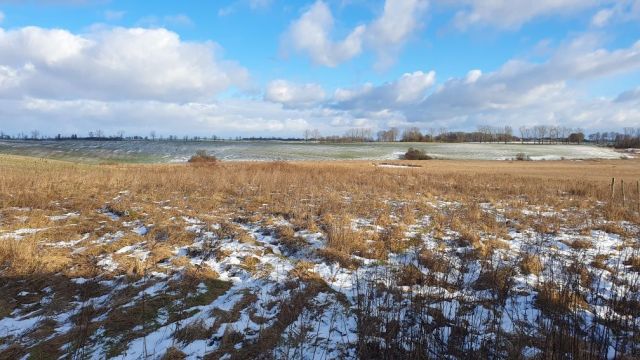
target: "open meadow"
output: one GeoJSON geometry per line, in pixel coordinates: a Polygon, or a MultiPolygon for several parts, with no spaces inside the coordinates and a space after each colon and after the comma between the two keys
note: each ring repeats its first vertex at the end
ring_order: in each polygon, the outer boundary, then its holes
{"type": "Polygon", "coordinates": [[[86,164],[0,154],[0,359],[94,358],[179,359],[188,358],[223,359],[433,359],[502,358],[525,359],[636,359],[640,357],[640,196],[640,160],[530,161],[455,161],[225,162],[194,164],[86,164]]]}

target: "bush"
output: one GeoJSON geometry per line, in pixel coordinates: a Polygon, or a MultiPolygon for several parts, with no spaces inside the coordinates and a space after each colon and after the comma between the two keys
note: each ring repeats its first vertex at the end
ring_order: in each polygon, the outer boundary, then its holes
{"type": "Polygon", "coordinates": [[[516,160],[521,161],[529,161],[532,159],[526,154],[521,152],[521,153],[516,154],[516,160]]]}
{"type": "Polygon", "coordinates": [[[219,160],[213,155],[208,155],[206,151],[204,150],[198,150],[195,155],[194,155],[187,161],[190,163],[215,163],[219,160]]]}
{"type": "Polygon", "coordinates": [[[433,158],[432,157],[428,155],[423,151],[418,149],[410,148],[409,149],[402,157],[405,160],[430,160],[433,158]]]}

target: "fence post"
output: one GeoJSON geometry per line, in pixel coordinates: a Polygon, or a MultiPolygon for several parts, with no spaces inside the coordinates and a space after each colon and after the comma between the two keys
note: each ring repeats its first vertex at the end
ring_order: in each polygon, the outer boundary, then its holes
{"type": "Polygon", "coordinates": [[[613,177],[611,183],[610,200],[613,201],[614,197],[614,191],[615,187],[614,189],[615,183],[615,177],[613,177]]]}

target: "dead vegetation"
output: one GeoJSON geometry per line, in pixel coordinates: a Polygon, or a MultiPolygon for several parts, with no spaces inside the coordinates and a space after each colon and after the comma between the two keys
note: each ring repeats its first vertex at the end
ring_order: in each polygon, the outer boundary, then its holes
{"type": "Polygon", "coordinates": [[[610,346],[628,358],[638,355],[638,288],[630,274],[640,272],[637,237],[640,217],[632,200],[623,205],[611,199],[608,184],[611,175],[632,179],[640,177],[638,161],[530,162],[496,163],[433,161],[412,170],[374,167],[367,163],[216,163],[216,167],[179,165],[84,165],[44,160],[0,156],[0,321],[21,316],[41,317],[37,331],[0,333],[0,358],[41,357],[47,354],[80,358],[96,347],[105,347],[105,356],[122,356],[135,343],[162,329],[176,341],[154,354],[167,360],[193,357],[182,352],[188,344],[202,344],[211,359],[230,353],[231,358],[296,356],[321,347],[312,337],[320,330],[319,319],[332,323],[336,334],[357,334],[329,352],[334,357],[426,358],[445,356],[521,357],[523,347],[535,348],[539,358],[601,358],[610,346]],[[584,325],[583,314],[593,312],[600,327],[584,325]],[[576,344],[592,343],[591,348],[558,346],[565,339],[576,344]],[[357,285],[341,293],[345,277],[357,285]],[[224,311],[216,301],[223,298],[231,305],[224,311]],[[65,331],[57,330],[62,320],[73,325],[65,331]],[[527,318],[518,317],[520,308],[528,309],[527,318]],[[255,328],[241,328],[241,322],[255,324],[255,328]],[[245,281],[253,288],[234,288],[245,281]],[[66,312],[73,314],[68,320],[59,315],[66,312]]]}

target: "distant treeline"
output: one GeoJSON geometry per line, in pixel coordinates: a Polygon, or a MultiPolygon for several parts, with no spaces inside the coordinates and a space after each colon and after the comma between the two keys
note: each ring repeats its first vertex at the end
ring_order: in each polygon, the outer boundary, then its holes
{"type": "Polygon", "coordinates": [[[417,127],[411,127],[401,130],[395,127],[375,133],[369,128],[356,128],[350,129],[343,135],[322,136],[318,129],[304,130],[302,138],[292,137],[231,137],[225,138],[214,135],[208,136],[183,136],[171,135],[164,137],[152,131],[146,136],[135,135],[126,137],[123,131],[108,135],[101,130],[91,131],[85,136],[73,134],[67,136],[60,134],[53,136],[43,136],[36,130],[11,136],[0,131],[0,139],[9,140],[83,140],[106,141],[139,140],[154,141],[158,140],[169,141],[306,141],[333,143],[380,142],[426,142],[459,143],[469,142],[484,143],[510,143],[515,142],[541,144],[580,144],[585,142],[619,148],[640,148],[640,128],[624,128],[622,132],[599,132],[591,133],[587,137],[581,128],[572,128],[561,126],[538,125],[530,127],[524,126],[519,127],[516,134],[511,126],[499,127],[483,125],[477,127],[476,131],[452,131],[445,128],[430,128],[423,130],[417,127]]]}
{"type": "Polygon", "coordinates": [[[41,135],[39,131],[32,131],[28,133],[23,132],[13,136],[0,131],[0,139],[5,140],[46,140],[50,141],[63,140],[79,140],[102,141],[128,141],[132,140],[151,141],[304,141],[304,138],[289,137],[291,138],[277,137],[230,137],[226,138],[215,135],[209,136],[186,136],[169,135],[167,136],[157,135],[153,132],[146,136],[137,135],[125,136],[123,131],[115,134],[107,135],[103,132],[99,130],[97,131],[91,131],[85,136],[80,136],[76,134],[66,135],[58,134],[54,136],[46,135],[41,135]]]}
{"type": "Polygon", "coordinates": [[[594,133],[586,137],[583,129],[558,126],[538,125],[530,127],[524,126],[519,127],[517,136],[511,126],[498,127],[482,125],[477,127],[476,131],[467,132],[463,131],[451,131],[446,128],[430,128],[423,130],[417,127],[412,127],[401,130],[396,127],[379,131],[374,136],[371,129],[365,128],[351,129],[341,136],[321,136],[318,130],[305,130],[303,140],[312,141],[340,143],[359,142],[426,142],[459,143],[469,142],[484,143],[508,143],[513,142],[543,144],[581,144],[585,142],[621,148],[640,147],[640,128],[624,128],[623,132],[594,133]]]}

